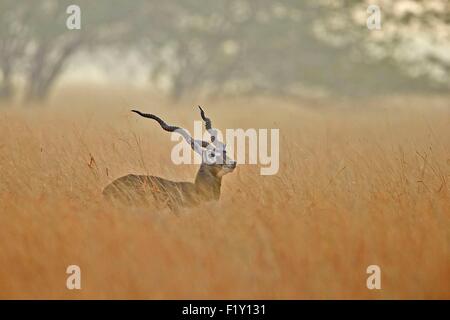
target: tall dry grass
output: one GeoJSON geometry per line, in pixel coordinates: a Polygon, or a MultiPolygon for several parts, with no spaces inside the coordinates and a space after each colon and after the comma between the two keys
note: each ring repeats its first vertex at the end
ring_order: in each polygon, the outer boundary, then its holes
{"type": "Polygon", "coordinates": [[[3,109],[0,114],[0,298],[326,298],[450,298],[450,111],[447,98],[402,98],[342,103],[333,107],[328,102],[299,104],[262,98],[210,102],[205,105],[216,126],[222,129],[227,127],[280,128],[280,172],[274,176],[260,176],[258,166],[242,165],[224,179],[221,201],[181,212],[181,216],[141,209],[113,207],[102,199],[101,189],[115,178],[128,173],[153,174],[177,180],[193,180],[197,166],[176,166],[170,162],[171,140],[155,123],[128,113],[129,105],[139,105],[144,110],[158,113],[169,121],[192,129],[192,121],[199,119],[194,100],[175,105],[142,94],[78,92],[59,94],[46,109],[3,109]],[[71,264],[80,265],[82,273],[82,291],[66,290],[66,267],[71,264]],[[366,267],[373,264],[380,265],[382,272],[382,290],[369,291],[366,287],[366,267]]]}

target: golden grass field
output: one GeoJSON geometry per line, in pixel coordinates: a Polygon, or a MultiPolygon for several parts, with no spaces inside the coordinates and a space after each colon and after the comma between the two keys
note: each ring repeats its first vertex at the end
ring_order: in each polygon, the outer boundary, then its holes
{"type": "Polygon", "coordinates": [[[349,299],[450,298],[450,118],[449,97],[397,97],[350,102],[312,101],[301,103],[265,98],[244,98],[202,102],[189,100],[175,104],[135,91],[80,90],[60,91],[45,108],[28,109],[15,106],[0,109],[0,298],[56,298],[71,299],[100,298],[175,299],[200,298],[349,299]],[[158,114],[172,124],[182,125],[191,131],[193,121],[200,119],[196,104],[202,104],[217,128],[280,128],[280,170],[276,176],[261,176],[257,165],[242,165],[224,178],[221,201],[183,211],[179,216],[149,209],[114,207],[102,198],[101,191],[112,180],[127,173],[151,174],[178,180],[193,180],[198,165],[175,166],[170,160],[170,134],[161,130],[156,123],[128,112],[132,106],[158,114]],[[66,290],[66,267],[72,264],[80,265],[82,274],[82,290],[66,290]],[[382,290],[366,289],[366,267],[373,264],[380,265],[382,273],[382,290]]]}

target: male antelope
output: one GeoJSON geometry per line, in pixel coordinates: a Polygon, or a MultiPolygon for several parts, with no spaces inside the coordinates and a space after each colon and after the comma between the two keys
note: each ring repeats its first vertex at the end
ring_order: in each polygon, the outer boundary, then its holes
{"type": "Polygon", "coordinates": [[[225,146],[222,142],[218,141],[216,132],[212,127],[210,119],[206,117],[201,107],[199,107],[202,118],[205,123],[205,126],[211,137],[211,142],[199,140],[194,140],[185,129],[168,125],[160,118],[152,114],[148,114],[135,110],[131,110],[143,117],[156,120],[165,131],[174,132],[181,134],[194,151],[202,156],[202,162],[197,174],[194,183],[188,182],[177,182],[154,176],[138,175],[130,174],[117,179],[104,188],[103,193],[107,198],[114,199],[127,204],[142,205],[148,204],[152,202],[158,206],[166,206],[174,210],[182,206],[194,206],[204,202],[219,199],[222,179],[224,175],[233,171],[236,166],[236,161],[231,159],[226,155],[225,146]]]}

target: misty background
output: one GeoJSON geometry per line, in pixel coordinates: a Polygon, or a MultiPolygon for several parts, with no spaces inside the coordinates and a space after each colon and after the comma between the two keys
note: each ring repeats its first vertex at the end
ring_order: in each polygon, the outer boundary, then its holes
{"type": "Polygon", "coordinates": [[[235,95],[256,95],[288,97],[318,97],[333,96],[354,97],[396,94],[435,94],[448,93],[450,89],[450,4],[448,0],[398,1],[369,1],[319,0],[312,1],[232,0],[199,1],[189,0],[163,1],[84,0],[76,1],[41,0],[37,1],[15,0],[0,0],[0,102],[19,101],[25,105],[29,102],[45,102],[58,87],[78,84],[135,86],[164,95],[175,101],[187,96],[216,97],[235,95]],[[66,10],[72,3],[81,7],[81,30],[69,30],[65,24],[69,15],[66,10]],[[369,15],[367,8],[372,3],[381,8],[381,30],[369,30],[365,24],[369,15]]]}

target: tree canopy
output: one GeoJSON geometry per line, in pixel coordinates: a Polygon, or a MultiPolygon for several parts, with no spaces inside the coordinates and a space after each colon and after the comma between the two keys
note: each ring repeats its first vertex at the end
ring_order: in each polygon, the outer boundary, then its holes
{"type": "Polygon", "coordinates": [[[436,91],[448,91],[450,87],[450,4],[447,0],[399,1],[374,1],[381,8],[382,30],[369,30],[366,25],[368,1],[320,0],[316,1],[222,0],[208,1],[186,0],[153,1],[81,0],[76,3],[81,9],[82,29],[74,32],[66,29],[67,7],[74,1],[46,0],[35,1],[15,0],[0,0],[0,98],[12,98],[19,83],[24,83],[24,99],[29,100],[43,100],[65,70],[68,63],[77,53],[114,50],[139,53],[146,62],[142,67],[148,70],[149,82],[157,83],[162,78],[167,79],[169,96],[177,99],[188,93],[209,94],[250,94],[261,93],[275,95],[334,94],[351,96],[397,92],[436,91]]]}

